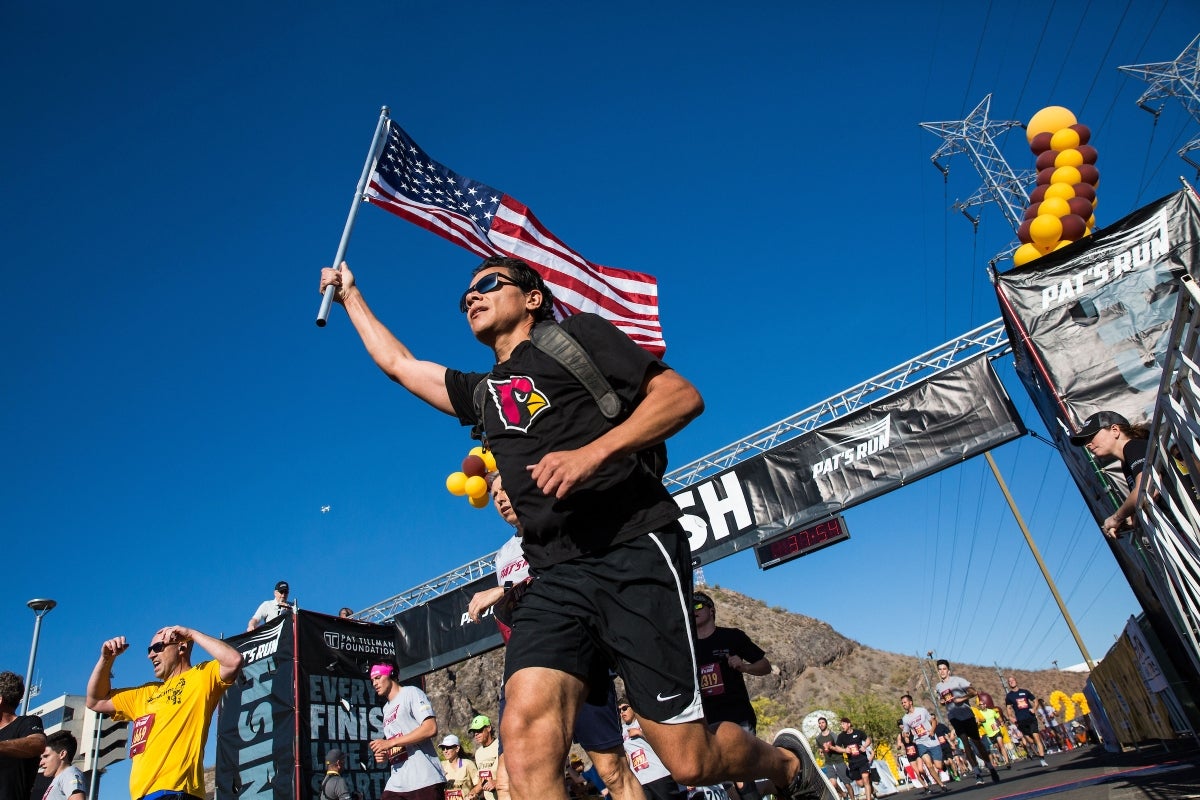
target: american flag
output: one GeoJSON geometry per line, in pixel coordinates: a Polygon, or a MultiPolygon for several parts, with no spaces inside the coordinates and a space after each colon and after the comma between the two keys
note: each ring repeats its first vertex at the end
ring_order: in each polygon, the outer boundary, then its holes
{"type": "Polygon", "coordinates": [[[658,317],[656,279],[651,275],[599,265],[584,259],[546,229],[524,204],[489,186],[457,174],[429,157],[398,125],[388,119],[386,143],[378,158],[365,193],[368,201],[483,257],[505,255],[520,258],[536,267],[553,292],[559,317],[580,312],[593,312],[609,320],[643,348],[659,356],[666,350],[658,317]]]}

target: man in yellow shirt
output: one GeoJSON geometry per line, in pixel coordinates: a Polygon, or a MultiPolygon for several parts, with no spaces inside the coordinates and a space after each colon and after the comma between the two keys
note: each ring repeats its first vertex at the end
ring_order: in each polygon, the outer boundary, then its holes
{"type": "Polygon", "coordinates": [[[103,642],[101,654],[88,683],[86,705],[91,710],[133,723],[130,734],[130,797],[134,800],[199,800],[204,797],[203,754],[211,717],[221,696],[237,677],[243,664],[241,654],[223,641],[184,627],[174,626],[161,629],[154,636],[147,653],[157,680],[138,687],[113,690],[110,683],[113,661],[129,648],[124,635],[103,642]],[[216,659],[192,667],[191,650],[197,644],[216,659]]]}

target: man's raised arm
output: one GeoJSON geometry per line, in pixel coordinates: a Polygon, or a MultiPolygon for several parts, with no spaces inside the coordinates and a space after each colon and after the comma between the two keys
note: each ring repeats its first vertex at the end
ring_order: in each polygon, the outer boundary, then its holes
{"type": "Polygon", "coordinates": [[[320,287],[322,293],[329,284],[339,287],[334,299],[343,306],[369,354],[384,373],[418,397],[444,413],[453,415],[454,411],[445,384],[446,367],[435,363],[416,359],[413,355],[372,312],[355,283],[354,276],[344,261],[340,269],[328,268],[322,269],[320,287]]]}

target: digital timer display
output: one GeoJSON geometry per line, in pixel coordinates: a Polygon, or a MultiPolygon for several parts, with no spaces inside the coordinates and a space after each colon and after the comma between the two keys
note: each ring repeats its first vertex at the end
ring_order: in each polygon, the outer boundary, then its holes
{"type": "Polygon", "coordinates": [[[780,535],[755,546],[755,553],[760,569],[766,570],[849,538],[849,533],[842,516],[837,516],[812,526],[780,535]]]}

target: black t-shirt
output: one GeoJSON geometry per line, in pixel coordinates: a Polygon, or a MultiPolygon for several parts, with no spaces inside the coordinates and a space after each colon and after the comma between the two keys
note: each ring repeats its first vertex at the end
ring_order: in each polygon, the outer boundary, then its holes
{"type": "Polygon", "coordinates": [[[1121,462],[1121,468],[1130,490],[1132,491],[1136,478],[1144,470],[1149,441],[1145,439],[1131,439],[1124,445],[1121,462]]]}
{"type": "Polygon", "coordinates": [[[696,653],[703,706],[706,718],[709,723],[726,721],[756,725],[756,716],[750,701],[742,673],[729,666],[728,657],[734,654],[749,664],[756,662],[765,657],[764,651],[751,641],[743,631],[737,628],[717,627],[709,637],[696,640],[696,653]]]}
{"type": "MultiPolygon", "coordinates": [[[[593,441],[612,427],[587,389],[553,358],[526,341],[517,345],[506,362],[494,366],[490,374],[446,371],[446,387],[456,415],[465,426],[476,424],[473,391],[479,381],[488,380],[484,429],[510,499],[523,525],[523,551],[533,571],[661,529],[682,514],[659,479],[633,455],[606,464],[589,480],[561,501],[540,492],[527,469],[549,452],[577,449],[593,441]]],[[[560,325],[581,344],[628,409],[634,407],[649,370],[667,367],[600,316],[585,313],[568,317],[560,325]]]]}
{"type": "Polygon", "coordinates": [[[834,742],[839,747],[849,749],[844,755],[848,765],[866,764],[868,760],[866,745],[867,735],[859,729],[850,729],[852,731],[839,733],[834,742]]]}
{"type": "Polygon", "coordinates": [[[955,736],[944,723],[939,722],[935,725],[934,734],[937,738],[940,746],[948,749],[943,753],[948,757],[953,754],[955,747],[955,736]]]}
{"type": "MultiPolygon", "coordinates": [[[[29,800],[41,752],[29,758],[0,757],[0,800],[29,800]]],[[[43,726],[40,718],[36,716],[18,716],[4,728],[0,728],[0,741],[12,741],[21,739],[31,735],[43,733],[43,726]]]]}
{"type": "Polygon", "coordinates": [[[1034,695],[1026,690],[1022,689],[1017,689],[1007,693],[1005,699],[1005,704],[1013,708],[1017,720],[1022,721],[1035,718],[1034,705],[1036,701],[1034,695]]]}

